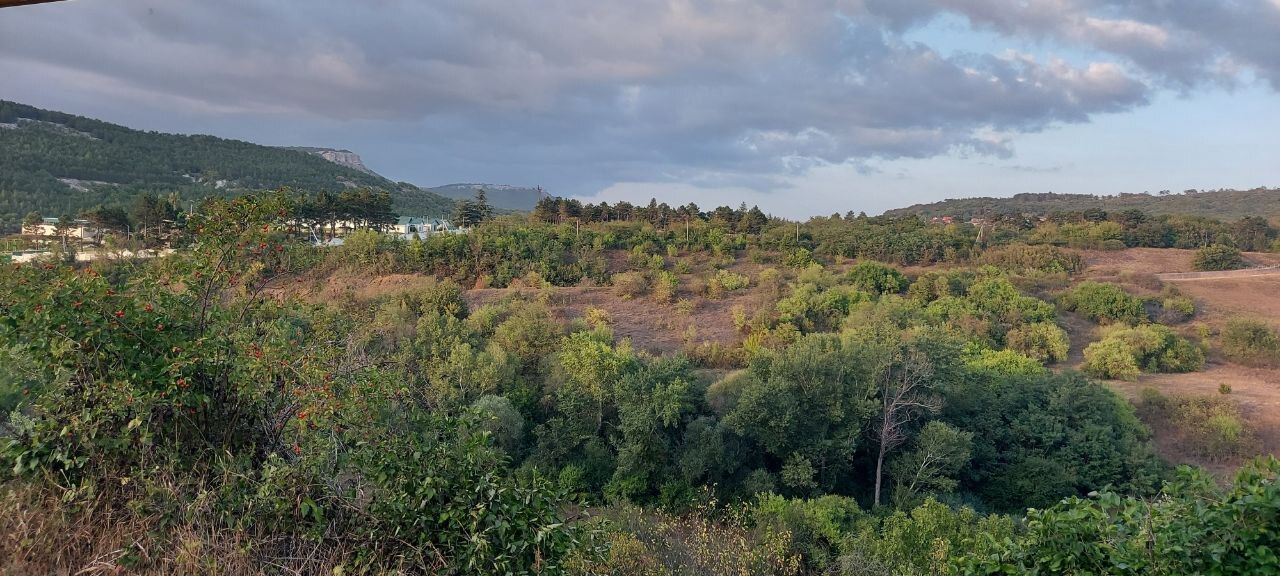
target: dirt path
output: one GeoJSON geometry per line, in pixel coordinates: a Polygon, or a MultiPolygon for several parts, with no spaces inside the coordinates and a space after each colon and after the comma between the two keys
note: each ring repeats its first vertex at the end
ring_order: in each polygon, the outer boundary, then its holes
{"type": "Polygon", "coordinates": [[[1157,278],[1163,281],[1182,281],[1215,280],[1246,278],[1280,275],[1280,266],[1268,266],[1268,267],[1223,271],[1201,272],[1181,272],[1156,274],[1157,278]]]}

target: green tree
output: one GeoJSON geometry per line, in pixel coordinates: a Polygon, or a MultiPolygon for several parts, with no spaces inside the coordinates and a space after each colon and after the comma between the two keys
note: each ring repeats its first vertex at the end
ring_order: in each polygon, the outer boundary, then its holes
{"type": "Polygon", "coordinates": [[[968,463],[971,454],[973,434],[955,429],[943,422],[935,420],[926,424],[915,437],[912,449],[894,459],[890,467],[889,475],[893,485],[892,495],[896,506],[901,510],[923,493],[945,494],[954,491],[958,485],[955,475],[968,463]]]}
{"type": "Polygon", "coordinates": [[[1197,251],[1193,260],[1193,268],[1198,271],[1221,271],[1245,268],[1248,264],[1243,258],[1239,249],[1225,244],[1212,244],[1197,251]]]}
{"type": "Polygon", "coordinates": [[[783,351],[763,351],[753,359],[736,392],[726,401],[733,405],[722,420],[726,429],[747,440],[770,458],[769,470],[777,473],[783,460],[795,454],[805,457],[818,470],[817,483],[824,489],[830,490],[848,471],[852,455],[866,443],[863,432],[875,412],[874,387],[867,360],[860,349],[834,335],[806,335],[783,351]]]}
{"type": "Polygon", "coordinates": [[[32,227],[41,224],[43,220],[39,212],[35,211],[31,211],[26,214],[22,221],[23,228],[32,227]]]}

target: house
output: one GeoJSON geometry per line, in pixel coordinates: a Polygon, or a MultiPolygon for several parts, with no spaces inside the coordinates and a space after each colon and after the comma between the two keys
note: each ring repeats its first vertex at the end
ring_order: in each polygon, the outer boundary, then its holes
{"type": "Polygon", "coordinates": [[[465,232],[462,228],[452,224],[446,219],[430,219],[431,227],[432,232],[439,232],[458,233],[465,232]]]}
{"type": "Polygon", "coordinates": [[[101,238],[103,231],[88,220],[78,219],[74,220],[64,233],[60,228],[61,219],[45,217],[37,224],[24,225],[22,230],[23,234],[55,238],[64,236],[68,239],[84,241],[95,241],[101,238]]]}
{"type": "Polygon", "coordinates": [[[401,216],[393,226],[393,233],[403,236],[412,236],[430,232],[430,222],[426,219],[417,217],[401,216]]]}
{"type": "Polygon", "coordinates": [[[422,239],[433,234],[442,233],[460,233],[461,229],[451,224],[448,220],[440,218],[422,218],[401,216],[392,228],[393,233],[405,239],[417,238],[422,239]]]}

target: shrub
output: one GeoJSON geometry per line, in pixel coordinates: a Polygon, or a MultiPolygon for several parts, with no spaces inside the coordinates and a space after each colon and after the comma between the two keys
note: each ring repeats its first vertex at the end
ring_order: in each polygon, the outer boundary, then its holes
{"type": "Polygon", "coordinates": [[[726,293],[742,289],[748,286],[750,281],[749,277],[731,272],[731,271],[721,269],[707,283],[706,289],[708,298],[717,299],[722,298],[726,293]]]}
{"type": "Polygon", "coordinates": [[[784,260],[786,266],[798,269],[804,269],[814,262],[812,254],[808,249],[802,248],[798,248],[788,254],[784,260]]]}
{"type": "Polygon", "coordinates": [[[1095,342],[1085,349],[1085,362],[1082,367],[1085,372],[1100,378],[1119,379],[1135,379],[1140,371],[1157,372],[1189,372],[1198,370],[1203,367],[1204,359],[1203,351],[1193,343],[1175,334],[1167,327],[1160,325],[1143,325],[1138,327],[1110,330],[1100,342],[1095,342]]]}
{"type": "Polygon", "coordinates": [[[1155,318],[1161,323],[1170,324],[1184,322],[1193,318],[1196,312],[1194,301],[1189,297],[1183,294],[1176,288],[1172,286],[1167,286],[1157,301],[1159,305],[1159,311],[1155,318]]]}
{"type": "Polygon", "coordinates": [[[757,275],[757,285],[763,288],[772,297],[780,297],[784,292],[786,285],[779,271],[775,268],[763,268],[757,275]]]}
{"type": "Polygon", "coordinates": [[[1179,435],[1179,445],[1195,457],[1217,462],[1243,456],[1253,448],[1256,442],[1255,433],[1245,422],[1237,405],[1226,395],[1215,396],[1165,395],[1152,388],[1146,388],[1141,391],[1137,405],[1140,415],[1150,422],[1170,427],[1179,435]]]}
{"type": "Polygon", "coordinates": [[[1198,271],[1220,271],[1240,269],[1248,266],[1241,254],[1240,250],[1234,247],[1222,244],[1214,244],[1198,250],[1193,260],[1193,268],[1198,271]]]}
{"type": "Polygon", "coordinates": [[[654,283],[653,292],[654,298],[660,302],[668,303],[674,301],[677,295],[679,287],[679,277],[671,272],[664,271],[659,273],[654,283]]]}
{"type": "Polygon", "coordinates": [[[994,350],[984,349],[966,360],[966,366],[972,370],[1003,375],[1035,375],[1044,373],[1045,369],[1040,362],[1013,350],[994,350]]]}
{"type": "Polygon", "coordinates": [[[1006,343],[1009,348],[1043,363],[1053,363],[1065,360],[1069,352],[1070,344],[1068,333],[1052,322],[1037,322],[1012,329],[1006,336],[1006,343]]]}
{"type": "Polygon", "coordinates": [[[1136,380],[1141,372],[1133,350],[1124,342],[1114,339],[1106,339],[1089,345],[1084,352],[1085,361],[1081,368],[1087,373],[1098,378],[1128,380],[1136,380]]]}
{"type": "Polygon", "coordinates": [[[975,273],[967,270],[959,271],[937,272],[928,272],[919,276],[916,280],[908,289],[908,295],[913,299],[925,302],[948,296],[962,296],[968,291],[969,287],[976,279],[975,273]]]}
{"type": "Polygon", "coordinates": [[[1085,499],[1072,497],[1048,509],[1028,511],[1024,530],[1011,536],[983,538],[1004,550],[972,549],[957,554],[956,574],[1275,574],[1280,540],[1272,526],[1280,508],[1280,461],[1266,457],[1240,467],[1232,484],[1223,488],[1205,470],[1182,467],[1157,498],[1146,499],[1104,490],[1085,499]]]}
{"type": "Polygon", "coordinates": [[[1074,311],[1097,323],[1106,323],[1121,322],[1133,325],[1146,321],[1147,317],[1142,299],[1132,295],[1115,285],[1090,281],[1083,282],[1059,297],[1059,304],[1068,311],[1074,311]]]}
{"type": "Polygon", "coordinates": [[[851,286],[855,289],[875,295],[879,295],[900,292],[905,289],[908,283],[905,277],[896,269],[876,262],[864,261],[857,264],[846,274],[846,278],[851,286]]]}
{"type": "Polygon", "coordinates": [[[1280,365],[1280,335],[1264,322],[1242,318],[1237,318],[1228,321],[1221,334],[1221,348],[1225,356],[1231,361],[1250,366],[1273,366],[1280,365]]]}
{"type": "Polygon", "coordinates": [[[645,294],[649,289],[649,279],[645,274],[638,272],[623,272],[614,275],[612,279],[614,291],[624,298],[634,298],[645,294]]]}
{"type": "Polygon", "coordinates": [[[585,309],[584,318],[588,324],[594,328],[606,328],[614,323],[611,315],[607,310],[592,306],[585,309]]]}
{"type": "Polygon", "coordinates": [[[727,270],[719,270],[715,276],[715,279],[718,280],[725,290],[730,291],[734,291],[745,288],[750,284],[749,276],[737,274],[727,270]]]}
{"type": "Polygon", "coordinates": [[[993,266],[1016,274],[1027,275],[1034,273],[1073,275],[1085,269],[1084,259],[1077,253],[1049,245],[1010,245],[985,250],[978,259],[979,264],[993,266]]]}

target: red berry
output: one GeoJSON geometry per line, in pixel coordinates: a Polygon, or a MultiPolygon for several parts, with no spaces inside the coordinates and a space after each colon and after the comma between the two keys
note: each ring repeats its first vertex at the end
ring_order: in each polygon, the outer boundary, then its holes
{"type": "Polygon", "coordinates": [[[144,310],[148,312],[149,312],[153,311],[153,307],[149,304],[148,304],[144,306],[144,310]]]}
{"type": "Polygon", "coordinates": [[[119,310],[115,312],[115,316],[118,318],[122,318],[125,316],[125,312],[123,310],[119,310]]]}

